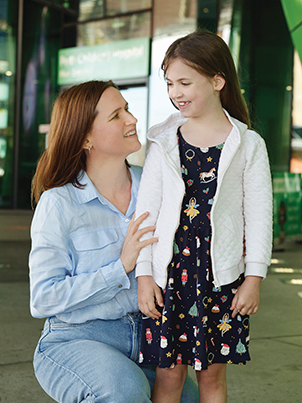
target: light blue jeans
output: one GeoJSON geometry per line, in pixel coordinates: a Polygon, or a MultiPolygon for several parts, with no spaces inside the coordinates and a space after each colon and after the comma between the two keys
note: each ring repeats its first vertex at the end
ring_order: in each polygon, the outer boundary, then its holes
{"type": "MultiPolygon", "coordinates": [[[[151,403],[150,398],[155,376],[155,367],[140,367],[138,363],[141,331],[141,314],[129,314],[118,320],[95,320],[80,324],[68,324],[59,320],[55,317],[48,318],[45,323],[43,331],[34,355],[34,369],[38,381],[47,394],[59,403],[151,403]]],[[[199,403],[197,386],[188,375],[183,391],[181,403],[199,403]]]]}

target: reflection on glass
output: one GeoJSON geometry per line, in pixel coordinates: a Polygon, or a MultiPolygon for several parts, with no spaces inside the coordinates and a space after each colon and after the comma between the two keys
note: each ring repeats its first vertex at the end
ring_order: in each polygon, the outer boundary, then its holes
{"type": "Polygon", "coordinates": [[[302,67],[298,52],[295,50],[294,61],[294,80],[293,99],[292,122],[292,126],[291,151],[290,172],[295,173],[302,173],[302,116],[301,112],[302,108],[302,67]]]}
{"type": "Polygon", "coordinates": [[[56,23],[61,15],[61,11],[55,8],[35,4],[29,0],[25,0],[24,5],[24,30],[23,39],[26,44],[23,49],[22,60],[22,76],[23,78],[21,94],[21,118],[19,136],[20,152],[19,150],[18,189],[18,208],[30,208],[30,195],[31,179],[36,167],[37,161],[42,152],[45,148],[45,135],[39,133],[39,125],[49,123],[52,102],[57,93],[57,86],[55,81],[54,68],[57,63],[57,53],[60,45],[61,33],[60,29],[56,23]]]}
{"type": "Polygon", "coordinates": [[[134,11],[138,11],[144,9],[151,8],[152,4],[151,0],[116,0],[114,1],[107,1],[106,10],[107,15],[113,15],[121,13],[126,13],[134,11]]]}
{"type": "Polygon", "coordinates": [[[80,0],[79,7],[79,20],[82,21],[89,20],[127,13],[132,12],[136,12],[141,10],[145,10],[151,8],[152,4],[152,0],[111,0],[107,1],[103,0],[80,0]]]}
{"type": "Polygon", "coordinates": [[[151,29],[151,13],[149,12],[139,14],[134,14],[130,16],[123,17],[88,23],[79,25],[77,29],[77,46],[92,46],[107,43],[113,41],[117,41],[127,39],[132,39],[142,37],[149,37],[151,29]]]}
{"type": "Polygon", "coordinates": [[[70,9],[75,7],[75,4],[73,3],[77,3],[73,0],[55,0],[55,3],[57,3],[67,9],[70,9]]]}
{"type": "Polygon", "coordinates": [[[0,33],[0,208],[12,206],[12,192],[13,170],[14,136],[14,110],[15,84],[15,56],[16,52],[15,47],[16,38],[14,29],[11,27],[17,22],[11,17],[17,14],[11,13],[10,8],[16,7],[13,1],[3,0],[1,4],[0,33]]]}
{"type": "Polygon", "coordinates": [[[104,17],[104,0],[81,0],[79,4],[79,20],[81,21],[99,18],[104,17]]]}
{"type": "Polygon", "coordinates": [[[195,29],[196,24],[197,8],[197,0],[174,0],[172,1],[154,0],[154,37],[164,35],[179,34],[180,37],[182,33],[187,33],[195,29]]]}

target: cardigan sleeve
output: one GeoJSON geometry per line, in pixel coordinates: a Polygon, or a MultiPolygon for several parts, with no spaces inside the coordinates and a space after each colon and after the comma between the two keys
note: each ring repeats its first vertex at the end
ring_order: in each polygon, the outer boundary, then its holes
{"type": "Polygon", "coordinates": [[[243,189],[244,195],[243,202],[245,225],[245,232],[246,252],[245,261],[246,267],[245,274],[250,275],[259,276],[265,278],[267,269],[270,264],[272,245],[272,211],[273,207],[272,200],[272,193],[271,174],[267,152],[264,140],[259,135],[255,147],[249,147],[243,180],[243,189]]]}
{"type": "MultiPolygon", "coordinates": [[[[163,154],[162,153],[159,145],[155,143],[151,143],[146,158],[139,188],[135,215],[138,217],[145,212],[149,212],[149,216],[144,220],[140,228],[157,225],[156,224],[162,202],[162,176],[161,171],[163,154]]],[[[137,260],[136,269],[136,276],[152,275],[152,253],[153,245],[149,245],[141,250],[137,260]]],[[[149,232],[141,237],[141,241],[146,239],[150,239],[155,234],[149,232]]]]}

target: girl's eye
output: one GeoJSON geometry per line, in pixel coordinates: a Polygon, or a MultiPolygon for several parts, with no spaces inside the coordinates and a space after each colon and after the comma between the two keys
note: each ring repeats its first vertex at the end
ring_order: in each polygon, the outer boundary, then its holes
{"type": "Polygon", "coordinates": [[[183,87],[184,86],[186,86],[190,85],[190,83],[182,82],[183,87]]]}
{"type": "Polygon", "coordinates": [[[120,114],[118,114],[114,115],[111,119],[111,120],[118,119],[119,115],[120,114]]]}
{"type": "Polygon", "coordinates": [[[167,87],[173,86],[172,85],[172,83],[168,83],[167,81],[167,87]]]}

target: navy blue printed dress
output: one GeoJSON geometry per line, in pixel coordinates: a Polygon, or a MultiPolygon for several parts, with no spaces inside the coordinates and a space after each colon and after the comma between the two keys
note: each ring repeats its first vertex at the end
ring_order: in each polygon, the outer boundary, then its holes
{"type": "Polygon", "coordinates": [[[213,287],[213,280],[210,256],[211,231],[210,220],[211,207],[213,203],[216,190],[218,165],[223,144],[208,148],[199,148],[186,143],[178,129],[179,146],[182,174],[186,189],[181,211],[180,222],[174,241],[174,253],[168,268],[168,280],[166,288],[163,292],[165,307],[161,310],[162,316],[158,321],[147,317],[143,317],[143,330],[141,343],[140,362],[145,365],[158,365],[163,368],[172,368],[178,364],[190,365],[196,370],[206,369],[211,363],[228,363],[245,364],[250,358],[248,350],[249,334],[249,316],[238,315],[232,319],[230,308],[235,292],[244,279],[242,275],[234,283],[217,288],[213,287]]]}

